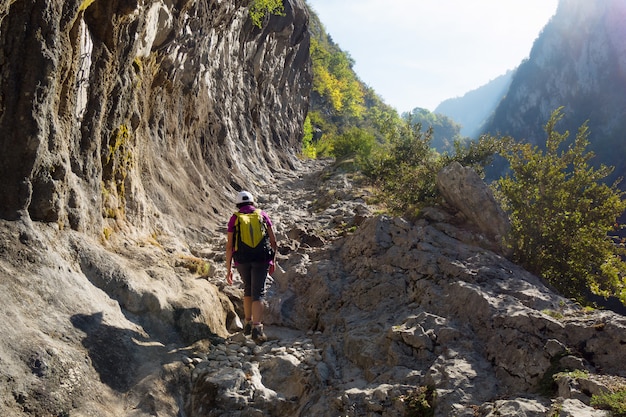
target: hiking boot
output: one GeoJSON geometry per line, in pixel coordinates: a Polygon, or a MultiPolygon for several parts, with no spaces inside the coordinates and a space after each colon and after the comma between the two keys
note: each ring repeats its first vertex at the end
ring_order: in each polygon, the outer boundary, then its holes
{"type": "Polygon", "coordinates": [[[252,323],[253,322],[249,321],[245,323],[243,331],[246,336],[250,335],[252,331],[252,323]]]}
{"type": "Polygon", "coordinates": [[[254,326],[252,330],[252,338],[257,344],[261,344],[266,341],[267,341],[267,338],[263,330],[263,326],[261,325],[259,326],[254,326]]]}

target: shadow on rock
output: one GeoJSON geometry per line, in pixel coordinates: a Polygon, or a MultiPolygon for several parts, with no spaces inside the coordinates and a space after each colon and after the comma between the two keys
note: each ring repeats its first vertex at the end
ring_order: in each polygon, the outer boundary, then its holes
{"type": "Polygon", "coordinates": [[[138,367],[149,357],[156,354],[162,355],[166,352],[161,344],[143,345],[152,342],[136,331],[114,327],[103,323],[103,316],[101,312],[89,315],[85,314],[77,314],[71,317],[71,321],[74,326],[86,333],[86,337],[82,340],[82,345],[87,349],[93,367],[98,373],[102,382],[118,392],[128,392],[138,376],[138,367]]]}
{"type": "Polygon", "coordinates": [[[207,339],[216,344],[223,343],[224,339],[215,334],[203,321],[204,317],[200,308],[194,307],[190,307],[188,308],[176,308],[174,312],[175,327],[178,333],[185,343],[192,344],[200,340],[207,339]]]}

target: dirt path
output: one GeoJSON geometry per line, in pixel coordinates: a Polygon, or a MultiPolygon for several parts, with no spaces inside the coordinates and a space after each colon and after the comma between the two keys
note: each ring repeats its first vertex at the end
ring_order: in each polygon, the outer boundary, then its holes
{"type": "MultiPolygon", "coordinates": [[[[350,174],[338,169],[332,160],[304,160],[300,170],[275,172],[275,180],[264,186],[254,195],[258,207],[267,212],[272,220],[279,244],[278,267],[273,277],[279,280],[287,274],[291,274],[303,257],[329,257],[323,253],[329,250],[335,241],[345,235],[359,221],[372,213],[363,200],[367,192],[353,185],[350,174]]],[[[234,284],[230,288],[225,282],[226,267],[220,260],[223,255],[226,238],[222,237],[214,242],[210,250],[216,254],[215,271],[209,280],[224,292],[230,294],[236,293],[243,285],[237,272],[234,276],[234,284]]],[[[273,323],[266,326],[266,333],[270,339],[292,339],[298,331],[280,327],[273,323]]],[[[266,299],[269,303],[266,316],[271,322],[272,308],[277,308],[269,293],[266,299]]],[[[279,285],[268,279],[267,288],[270,294],[272,285],[279,285]]]]}
{"type": "MultiPolygon", "coordinates": [[[[333,223],[332,216],[320,209],[320,201],[327,195],[327,191],[319,187],[324,183],[323,179],[325,174],[332,166],[332,161],[326,160],[304,160],[302,164],[302,169],[295,171],[283,171],[275,173],[275,180],[262,187],[260,192],[254,196],[258,207],[267,212],[273,223],[279,246],[278,263],[279,267],[275,274],[284,273],[284,269],[289,268],[289,259],[296,253],[302,254],[315,250],[319,250],[329,243],[327,237],[333,238],[337,235],[333,229],[333,223]]],[[[294,336],[294,329],[281,329],[276,326],[267,326],[267,333],[269,338],[288,338],[294,336]]],[[[226,291],[231,289],[224,285],[225,268],[220,264],[213,278],[216,285],[226,291]]],[[[234,288],[242,288],[243,284],[240,279],[238,273],[234,272],[234,288]]],[[[218,252],[224,249],[222,242],[212,249],[218,252]]],[[[267,284],[269,289],[273,283],[270,279],[267,284]]]]}

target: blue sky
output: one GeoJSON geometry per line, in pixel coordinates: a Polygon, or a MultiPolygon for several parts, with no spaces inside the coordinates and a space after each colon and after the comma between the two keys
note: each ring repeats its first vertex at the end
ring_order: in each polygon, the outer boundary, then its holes
{"type": "Polygon", "coordinates": [[[355,60],[355,70],[360,79],[375,90],[386,103],[403,113],[419,106],[433,111],[442,100],[461,96],[514,68],[528,56],[534,41],[556,11],[558,0],[306,0],[317,14],[334,41],[355,60]]]}

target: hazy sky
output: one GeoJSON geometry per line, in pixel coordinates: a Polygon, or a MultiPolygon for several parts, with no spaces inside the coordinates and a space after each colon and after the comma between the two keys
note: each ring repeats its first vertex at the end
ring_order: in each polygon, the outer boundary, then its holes
{"type": "Polygon", "coordinates": [[[442,100],[461,96],[514,68],[529,55],[533,42],[556,11],[558,0],[307,0],[308,4],[314,9],[333,40],[355,60],[355,70],[360,79],[375,90],[386,103],[403,113],[419,106],[433,111],[442,100]]]}

